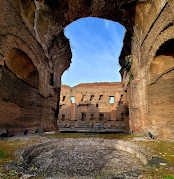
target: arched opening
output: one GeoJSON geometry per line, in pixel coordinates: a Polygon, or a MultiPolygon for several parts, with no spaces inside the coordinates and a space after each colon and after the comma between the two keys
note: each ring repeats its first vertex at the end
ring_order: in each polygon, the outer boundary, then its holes
{"type": "Polygon", "coordinates": [[[68,85],[72,87],[81,83],[106,82],[121,82],[121,77],[119,72],[120,68],[118,57],[119,58],[123,45],[123,41],[125,33],[125,28],[119,23],[103,19],[91,17],[86,18],[82,18],[75,21],[70,24],[64,29],[64,33],[66,37],[70,40],[70,44],[72,53],[72,62],[68,70],[65,71],[62,76],[62,84],[68,85]]]}
{"type": "MultiPolygon", "coordinates": [[[[69,69],[65,71],[62,77],[62,85],[69,85],[71,88],[69,96],[74,96],[76,100],[73,104],[69,104],[69,111],[71,114],[71,120],[66,123],[72,125],[73,130],[76,131],[75,126],[77,127],[77,131],[83,126],[84,130],[88,131],[94,128],[98,129],[99,125],[104,132],[108,130],[119,131],[118,129],[120,129],[122,133],[125,129],[125,121],[119,122],[118,121],[122,112],[117,105],[122,93],[120,70],[119,61],[118,59],[122,50],[124,34],[125,34],[125,28],[121,24],[108,20],[97,18],[87,17],[89,18],[83,18],[76,21],[67,26],[64,31],[66,37],[69,38],[72,54],[72,63],[69,69]]],[[[64,126],[60,119],[58,122],[58,126],[64,126]]],[[[61,93],[64,94],[65,92],[62,87],[61,93]]],[[[62,107],[60,113],[64,112],[62,107]]],[[[60,100],[60,105],[64,104],[60,100]]],[[[68,106],[68,100],[67,102],[67,108],[68,106]]]]}
{"type": "Polygon", "coordinates": [[[47,99],[47,103],[43,104],[44,97],[40,95],[38,87],[39,81],[39,75],[37,69],[34,65],[29,57],[26,53],[19,49],[13,48],[8,53],[5,58],[4,66],[0,66],[1,73],[0,84],[0,92],[1,90],[0,97],[0,129],[7,129],[11,132],[15,134],[23,132],[25,129],[33,131],[38,127],[43,125],[43,120],[42,115],[44,110],[45,114],[46,113],[45,117],[49,115],[49,111],[44,109],[50,109],[51,100],[47,99]]]}
{"type": "Polygon", "coordinates": [[[172,138],[174,129],[174,119],[173,121],[174,113],[174,92],[173,94],[174,86],[174,39],[173,39],[166,41],[158,50],[155,57],[152,62],[149,69],[149,75],[148,96],[148,118],[151,126],[151,130],[150,132],[155,135],[157,135],[163,138],[172,138]]]}
{"type": "Polygon", "coordinates": [[[26,53],[18,49],[11,49],[8,53],[7,57],[5,62],[7,66],[17,77],[25,82],[30,85],[34,87],[38,88],[39,80],[39,76],[38,72],[36,68],[32,62],[31,60],[26,53]]]}

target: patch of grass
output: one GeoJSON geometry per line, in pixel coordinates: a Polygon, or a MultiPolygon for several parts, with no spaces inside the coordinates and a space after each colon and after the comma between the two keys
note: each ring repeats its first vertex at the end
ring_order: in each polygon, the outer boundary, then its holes
{"type": "Polygon", "coordinates": [[[0,175],[1,178],[4,179],[15,179],[20,178],[21,175],[19,174],[14,170],[7,170],[3,172],[4,173],[0,175]]]}
{"type": "Polygon", "coordinates": [[[16,151],[21,148],[29,146],[39,141],[35,138],[28,140],[25,141],[21,140],[11,140],[5,141],[7,140],[0,141],[0,178],[11,178],[9,179],[19,178],[19,174],[16,171],[12,170],[5,170],[2,166],[10,162],[11,162],[15,159],[16,155],[16,151]]]}
{"type": "Polygon", "coordinates": [[[163,158],[168,162],[173,165],[174,165],[174,142],[162,141],[139,141],[139,143],[144,145],[152,154],[158,157],[163,158]]]}
{"type": "Polygon", "coordinates": [[[154,156],[165,159],[168,163],[166,166],[161,166],[160,168],[152,167],[147,167],[144,172],[144,174],[145,178],[160,179],[174,179],[174,142],[162,141],[139,141],[138,143],[143,145],[145,149],[151,153],[154,156]]]}
{"type": "Polygon", "coordinates": [[[83,133],[59,133],[57,134],[45,134],[44,136],[48,137],[61,138],[94,138],[98,137],[99,138],[110,139],[114,139],[129,140],[134,138],[135,137],[139,137],[137,136],[132,135],[120,134],[98,134],[100,133],[95,134],[95,133],[90,135],[83,133]]]}
{"type": "Polygon", "coordinates": [[[7,158],[9,156],[5,153],[4,152],[4,151],[0,149],[0,160],[4,158],[7,158]]]}
{"type": "Polygon", "coordinates": [[[163,179],[174,179],[174,175],[169,175],[171,176],[167,175],[166,176],[165,175],[163,179]]]}
{"type": "Polygon", "coordinates": [[[173,167],[165,167],[161,166],[161,167],[157,169],[152,167],[147,169],[146,170],[143,175],[144,178],[143,179],[149,178],[156,179],[174,179],[174,174],[173,167]]]}
{"type": "MultiPolygon", "coordinates": [[[[165,166],[161,166],[160,168],[152,167],[148,166],[144,168],[143,173],[143,177],[145,177],[141,179],[149,179],[147,178],[156,179],[174,179],[174,142],[162,141],[157,141],[153,140],[155,141],[133,141],[136,143],[141,145],[145,150],[149,152],[154,156],[158,157],[163,158],[169,163],[165,166]]],[[[12,161],[15,157],[16,155],[16,151],[21,148],[27,147],[34,144],[38,142],[43,139],[34,138],[32,138],[28,140],[18,140],[0,141],[0,178],[19,178],[20,175],[16,172],[12,170],[5,170],[1,167],[5,164],[12,161]]],[[[93,138],[114,139],[118,139],[127,141],[131,141],[134,137],[141,137],[139,136],[120,134],[97,134],[87,135],[84,133],[60,133],[58,134],[47,134],[42,136],[46,137],[57,138],[59,139],[64,138],[93,138]]],[[[35,170],[35,168],[31,168],[31,170],[35,170]]]]}
{"type": "Polygon", "coordinates": [[[24,147],[26,147],[34,143],[39,142],[37,141],[39,140],[34,138],[29,140],[24,141],[20,140],[12,140],[4,141],[6,140],[0,141],[0,159],[1,158],[0,163],[0,167],[4,164],[9,162],[13,160],[15,157],[15,153],[17,149],[24,147]],[[5,157],[1,157],[1,154],[3,156],[5,157]],[[5,154],[4,152],[5,150],[5,154]]]}
{"type": "Polygon", "coordinates": [[[139,137],[139,136],[124,134],[99,134],[99,136],[98,137],[106,139],[115,139],[126,140],[130,140],[134,138],[135,137],[139,137]]]}
{"type": "Polygon", "coordinates": [[[42,136],[57,138],[75,138],[88,137],[84,134],[86,133],[57,133],[53,134],[45,134],[42,136]]]}
{"type": "Polygon", "coordinates": [[[13,141],[0,141],[0,148],[2,152],[5,151],[5,153],[6,157],[1,158],[0,163],[0,167],[4,164],[9,162],[14,159],[15,155],[15,151],[19,148],[22,147],[21,141],[17,140],[13,141]]]}

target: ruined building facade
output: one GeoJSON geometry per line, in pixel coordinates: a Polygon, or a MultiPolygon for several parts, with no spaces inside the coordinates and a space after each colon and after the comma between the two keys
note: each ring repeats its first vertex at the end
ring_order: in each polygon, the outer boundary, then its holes
{"type": "Polygon", "coordinates": [[[75,131],[99,131],[97,130],[108,132],[127,132],[128,128],[128,108],[127,111],[124,107],[122,99],[121,101],[123,91],[121,83],[108,83],[88,83],[80,84],[72,88],[68,86],[64,85],[61,86],[60,105],[58,124],[60,130],[75,131]]]}
{"type": "Polygon", "coordinates": [[[129,128],[136,134],[146,134],[150,132],[157,137],[170,139],[174,139],[174,49],[174,1],[172,0],[114,0],[50,0],[1,0],[0,5],[1,9],[0,14],[0,129],[18,130],[20,131],[25,128],[32,129],[42,126],[50,130],[57,130],[57,122],[59,111],[59,107],[61,83],[61,77],[63,73],[70,65],[72,56],[69,41],[64,35],[64,28],[72,22],[78,19],[88,17],[96,17],[110,20],[121,23],[126,29],[123,48],[119,58],[119,62],[122,68],[120,72],[122,77],[123,89],[123,104],[129,108],[129,128]]]}

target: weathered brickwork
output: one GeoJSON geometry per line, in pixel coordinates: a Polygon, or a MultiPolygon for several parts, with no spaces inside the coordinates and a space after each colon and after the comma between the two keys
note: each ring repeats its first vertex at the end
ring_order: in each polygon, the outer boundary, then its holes
{"type": "Polygon", "coordinates": [[[131,51],[131,67],[128,71],[124,69],[124,73],[122,78],[124,89],[128,93],[124,93],[125,99],[129,104],[130,118],[130,128],[136,133],[142,134],[150,132],[157,137],[168,139],[174,139],[174,109],[174,95],[173,90],[174,84],[173,79],[174,55],[173,45],[174,47],[174,25],[173,27],[174,19],[174,1],[171,0],[157,1],[148,1],[136,4],[136,14],[131,51]]]}
{"type": "Polygon", "coordinates": [[[99,124],[102,129],[119,129],[120,131],[124,131],[128,130],[126,125],[128,121],[128,111],[123,105],[123,101],[121,100],[122,94],[122,83],[112,83],[88,83],[80,84],[74,87],[70,88],[69,86],[63,85],[61,86],[60,107],[59,117],[58,124],[59,127],[63,127],[88,128],[95,127],[98,129],[99,124]]]}
{"type": "MultiPolygon", "coordinates": [[[[73,1],[57,0],[42,0],[38,1],[28,0],[1,0],[0,5],[1,9],[0,14],[0,89],[1,93],[0,100],[1,105],[0,112],[0,128],[11,128],[15,122],[17,127],[21,130],[25,128],[34,128],[42,125],[57,129],[57,122],[59,110],[59,103],[61,84],[61,77],[63,73],[70,65],[72,56],[69,41],[64,35],[64,28],[72,22],[78,19],[88,17],[96,17],[110,20],[121,23],[126,29],[123,48],[119,60],[121,67],[121,71],[123,90],[123,105],[129,107],[129,128],[135,134],[146,134],[150,132],[159,138],[174,139],[174,115],[173,70],[173,66],[174,13],[174,0],[155,0],[151,1],[133,0],[103,0],[99,1],[95,0],[77,0],[73,1]],[[22,89],[26,89],[26,83],[28,88],[22,95],[22,89]],[[41,103],[34,108],[36,101],[41,103]],[[27,124],[25,115],[30,123],[27,124]],[[11,113],[14,108],[15,114],[11,113]],[[32,97],[28,98],[27,94],[32,97]],[[165,62],[169,60],[169,64],[165,62]],[[28,99],[30,102],[28,106],[28,99]],[[37,122],[30,122],[35,120],[37,122]],[[34,112],[35,110],[40,112],[34,112]]],[[[75,111],[77,107],[74,103],[70,110],[75,111]]],[[[72,114],[71,118],[76,118],[72,114]]]]}

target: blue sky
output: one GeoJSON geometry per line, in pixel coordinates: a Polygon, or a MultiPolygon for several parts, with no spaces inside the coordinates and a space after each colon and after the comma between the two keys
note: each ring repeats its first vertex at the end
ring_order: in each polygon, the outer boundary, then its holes
{"type": "Polygon", "coordinates": [[[112,82],[121,81],[121,77],[119,73],[120,68],[118,60],[123,44],[123,40],[125,31],[124,27],[118,23],[107,20],[96,18],[88,17],[90,18],[83,18],[75,21],[65,28],[64,32],[66,37],[70,39],[70,43],[73,57],[72,58],[72,62],[69,69],[65,71],[62,77],[62,83],[70,86],[74,86],[80,83],[105,82],[112,82]]]}

